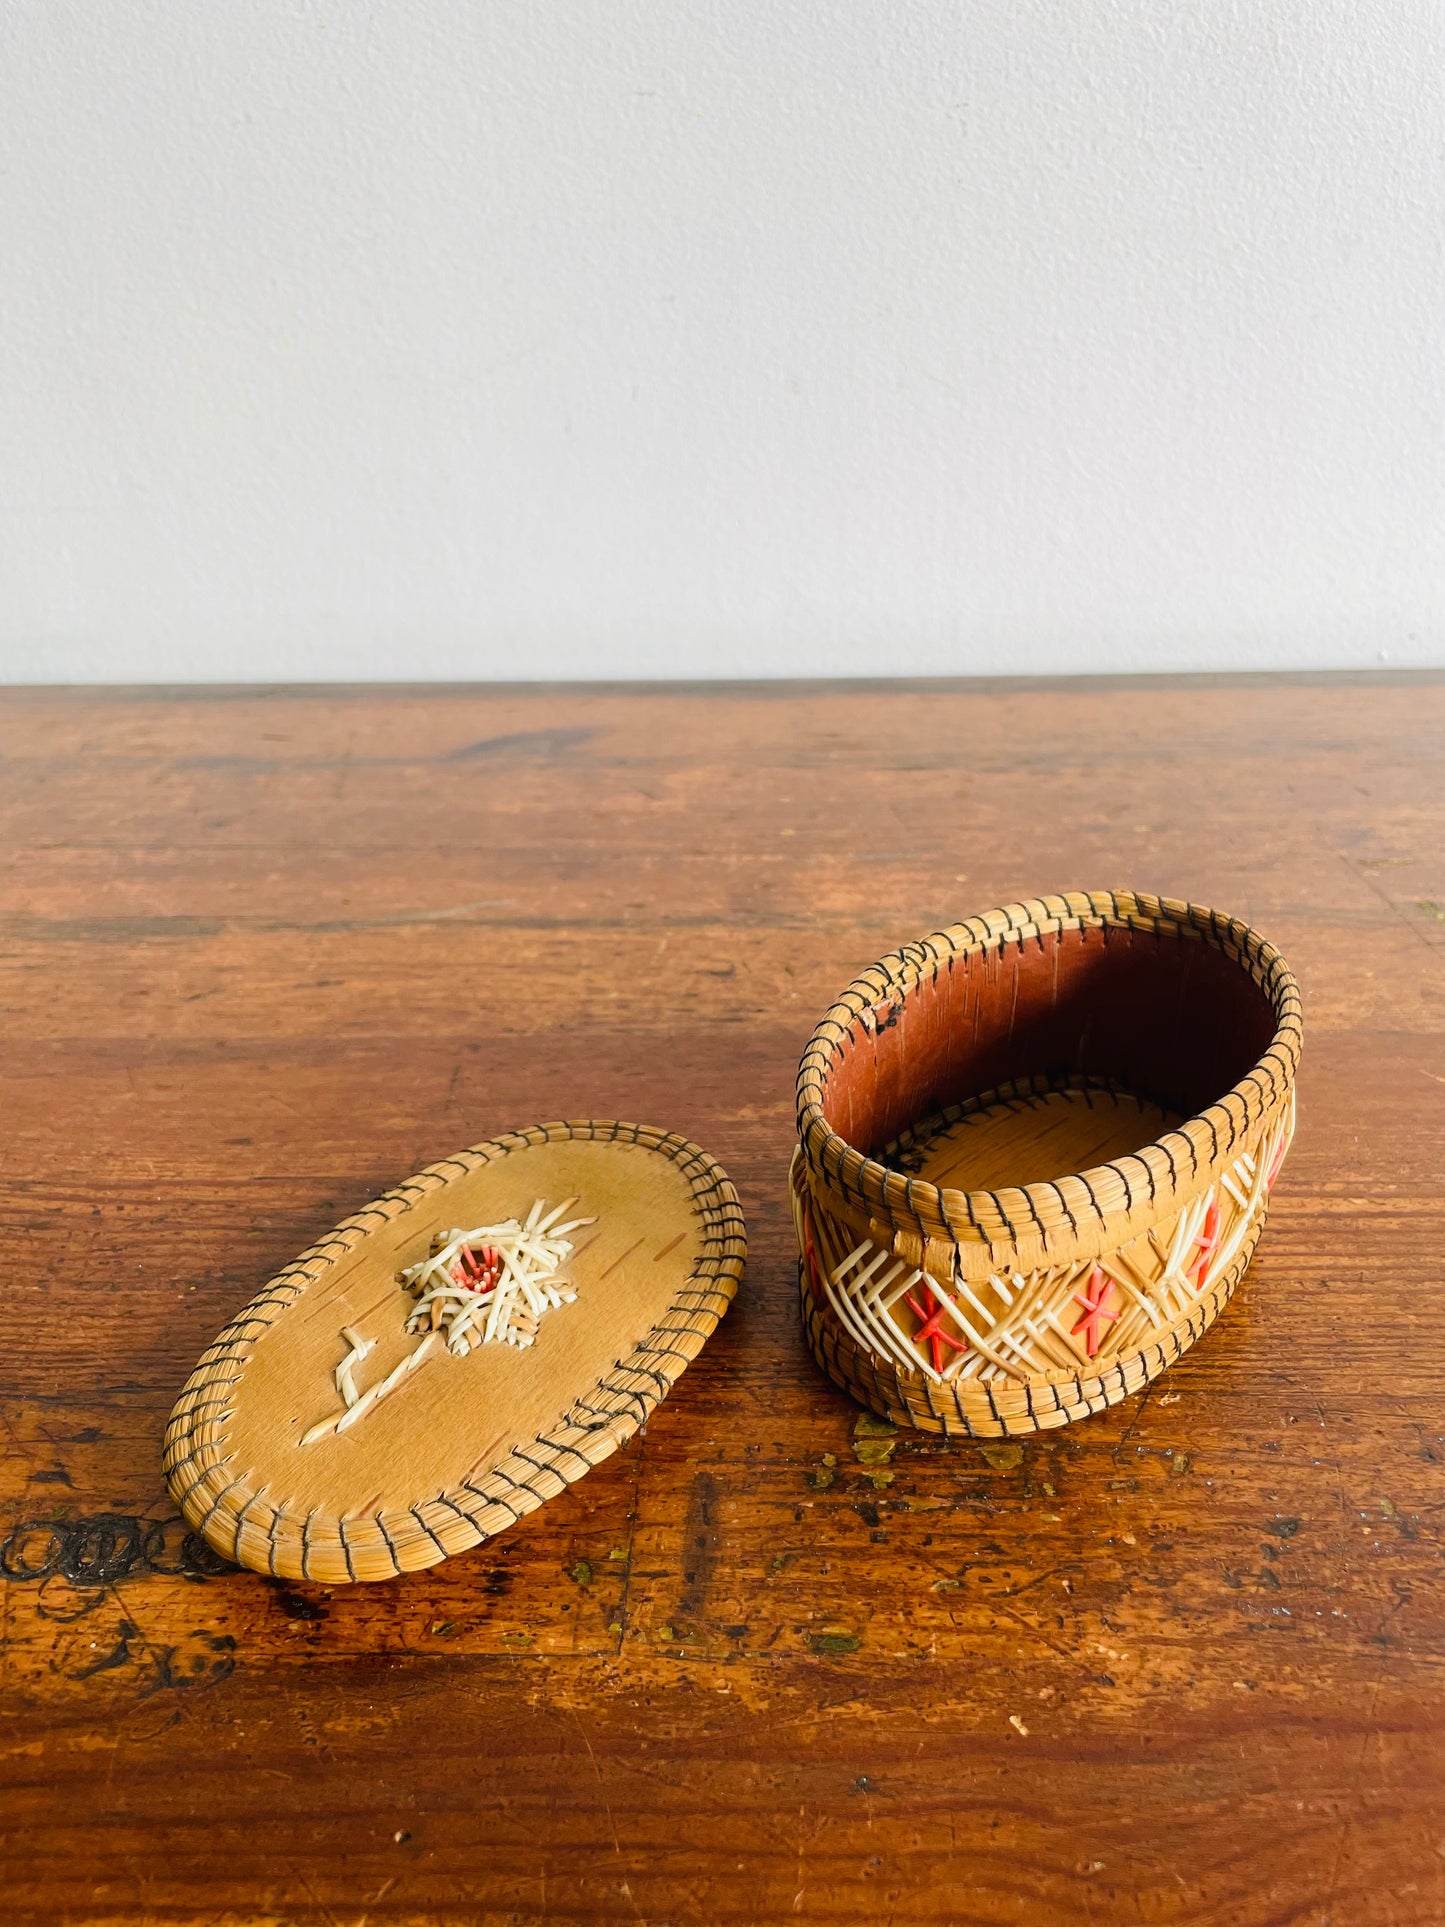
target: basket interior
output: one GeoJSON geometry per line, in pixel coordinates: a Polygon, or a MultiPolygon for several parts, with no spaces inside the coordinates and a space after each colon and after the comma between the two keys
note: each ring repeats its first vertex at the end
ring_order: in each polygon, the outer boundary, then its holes
{"type": "Polygon", "coordinates": [[[1078,1085],[1064,1090],[1033,1092],[994,1102],[968,1104],[922,1121],[880,1150],[881,1163],[945,1189],[992,1190],[1043,1182],[1096,1167],[1139,1149],[1182,1121],[1178,1114],[1116,1088],[1078,1085]]]}
{"type": "Polygon", "coordinates": [[[855,1020],[826,1080],[821,1103],[829,1126],[857,1149],[907,1172],[962,1190],[1032,1183],[1092,1167],[1152,1141],[1171,1125],[1219,1100],[1263,1056],[1277,1028],[1273,1003],[1245,968],[1203,940],[1107,924],[1072,928],[952,957],[951,963],[880,1000],[869,1018],[855,1020]]]}

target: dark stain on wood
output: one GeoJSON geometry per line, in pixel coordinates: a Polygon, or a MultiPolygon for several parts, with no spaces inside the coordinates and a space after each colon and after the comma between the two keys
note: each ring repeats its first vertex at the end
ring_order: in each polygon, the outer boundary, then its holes
{"type": "Polygon", "coordinates": [[[719,1550],[717,1479],[708,1471],[702,1470],[692,1475],[687,1510],[684,1520],[680,1555],[682,1586],[678,1596],[675,1618],[690,1624],[698,1620],[706,1611],[713,1570],[719,1550]]]}

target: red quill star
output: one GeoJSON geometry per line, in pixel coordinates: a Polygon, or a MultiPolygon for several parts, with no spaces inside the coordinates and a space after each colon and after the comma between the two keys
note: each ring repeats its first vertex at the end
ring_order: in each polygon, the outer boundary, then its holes
{"type": "Polygon", "coordinates": [[[1196,1240],[1198,1255],[1191,1267],[1195,1291],[1202,1289],[1203,1276],[1210,1259],[1219,1246],[1220,1213],[1217,1200],[1212,1199],[1207,1209],[1202,1229],[1196,1240]]]}
{"type": "Polygon", "coordinates": [[[1102,1321],[1116,1321],[1120,1313],[1111,1308],[1112,1296],[1118,1287],[1096,1263],[1091,1273],[1083,1294],[1074,1294],[1074,1301],[1084,1307],[1083,1314],[1071,1330],[1075,1337],[1082,1331],[1085,1335],[1085,1345],[1088,1356],[1092,1358],[1096,1355],[1106,1333],[1102,1321]]]}
{"type": "Polygon", "coordinates": [[[930,1283],[923,1285],[928,1297],[929,1309],[925,1309],[910,1292],[906,1298],[907,1305],[923,1323],[914,1336],[915,1343],[929,1343],[934,1372],[941,1372],[945,1356],[943,1347],[948,1346],[959,1352],[968,1350],[967,1342],[956,1338],[942,1328],[941,1321],[949,1306],[946,1300],[941,1300],[930,1283]]]}

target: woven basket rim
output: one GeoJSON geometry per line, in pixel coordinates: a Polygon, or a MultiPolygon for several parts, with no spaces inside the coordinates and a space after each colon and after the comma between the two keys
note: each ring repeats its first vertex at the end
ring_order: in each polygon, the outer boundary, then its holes
{"type": "Polygon", "coordinates": [[[1021,1270],[1096,1255],[1186,1204],[1217,1180],[1243,1146],[1278,1119],[1291,1099],[1303,1036],[1297,983],[1278,949],[1243,920],[1182,900],[1127,890],[1060,893],[1013,903],[949,926],[891,952],[861,974],[819,1020],[802,1055],[796,1086],[798,1138],[811,1179],[842,1204],[843,1214],[918,1241],[921,1262],[960,1264],[970,1274],[1009,1264],[1021,1270]],[[955,956],[976,956],[1086,927],[1128,929],[1183,941],[1206,941],[1249,975],[1274,1009],[1275,1027],[1271,1042],[1250,1070],[1209,1105],[1157,1139],[1104,1165],[1023,1186],[964,1192],[907,1176],[849,1144],[826,1120],[822,1103],[832,1065],[865,1014],[950,967],[955,956]]]}

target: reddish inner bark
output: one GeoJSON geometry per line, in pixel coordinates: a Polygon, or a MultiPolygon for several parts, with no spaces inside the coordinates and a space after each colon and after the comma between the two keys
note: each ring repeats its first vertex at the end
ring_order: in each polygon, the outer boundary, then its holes
{"type": "Polygon", "coordinates": [[[1268,997],[1241,967],[1204,943],[1110,927],[1078,929],[964,959],[879,1005],[879,1030],[857,1021],[827,1081],[822,1107],[829,1126],[858,1150],[872,1155],[907,1127],[963,1099],[1024,1076],[1104,1076],[1167,1109],[1190,1116],[1216,1101],[1256,1063],[1273,1039],[1276,1017],[1268,997]]]}

